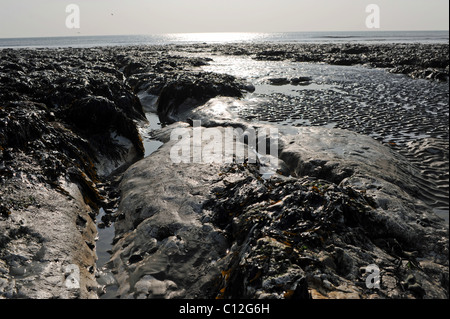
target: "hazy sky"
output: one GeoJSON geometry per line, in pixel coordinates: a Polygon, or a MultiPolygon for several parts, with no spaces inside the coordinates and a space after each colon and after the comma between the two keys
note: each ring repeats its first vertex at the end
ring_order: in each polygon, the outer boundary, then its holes
{"type": "Polygon", "coordinates": [[[276,32],[299,31],[351,31],[366,30],[365,21],[368,14],[365,11],[366,6],[373,3],[381,8],[381,30],[449,30],[449,0],[222,0],[97,0],[0,0],[0,37],[19,37],[85,35],[149,34],[195,32],[276,32]],[[65,22],[68,15],[65,9],[68,4],[77,4],[80,9],[80,29],[67,29],[65,22]]]}

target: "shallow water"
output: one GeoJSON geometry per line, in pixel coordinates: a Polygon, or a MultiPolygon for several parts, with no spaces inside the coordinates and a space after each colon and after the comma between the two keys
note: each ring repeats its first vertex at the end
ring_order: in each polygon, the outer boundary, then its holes
{"type": "Polygon", "coordinates": [[[148,157],[149,156],[158,150],[163,144],[163,143],[157,140],[153,139],[152,138],[152,131],[156,130],[161,129],[161,124],[160,122],[157,114],[152,112],[148,112],[147,114],[146,112],[146,117],[149,123],[144,129],[143,140],[144,147],[145,149],[145,153],[144,157],[148,157]]]}
{"type": "Polygon", "coordinates": [[[97,262],[97,267],[100,268],[104,266],[108,262],[110,258],[110,254],[109,252],[112,248],[112,243],[115,235],[113,227],[108,227],[102,228],[98,227],[98,224],[106,214],[105,210],[102,208],[100,208],[99,213],[97,217],[97,225],[98,237],[99,239],[96,244],[96,251],[98,259],[97,262]]]}
{"type": "Polygon", "coordinates": [[[402,75],[391,74],[381,69],[373,69],[362,66],[336,66],[321,64],[268,61],[256,61],[249,58],[215,56],[211,65],[202,67],[206,71],[225,73],[244,78],[253,83],[256,89],[254,93],[247,95],[248,108],[244,108],[238,112],[244,118],[261,121],[292,122],[289,120],[305,120],[312,125],[324,125],[337,122],[337,127],[355,131],[381,139],[386,142],[399,142],[413,139],[429,137],[448,139],[448,104],[449,98],[447,84],[409,78],[402,75]],[[271,85],[267,82],[272,78],[293,78],[307,75],[313,79],[309,85],[271,85]]]}
{"type": "MultiPolygon", "coordinates": [[[[98,260],[96,264],[102,276],[109,276],[110,272],[107,265],[110,259],[113,246],[113,242],[115,235],[115,230],[114,223],[107,227],[99,227],[99,223],[102,221],[102,217],[106,215],[105,209],[100,208],[97,218],[97,225],[98,239],[96,243],[96,252],[98,260]]],[[[159,123],[159,119],[156,113],[150,111],[146,113],[148,124],[144,125],[140,128],[141,137],[142,137],[145,150],[145,154],[144,157],[148,157],[159,149],[163,144],[162,142],[152,139],[152,132],[155,130],[161,129],[161,124],[159,123]]],[[[108,299],[115,298],[118,287],[114,284],[105,286],[104,293],[99,297],[102,299],[108,299]]],[[[156,100],[149,96],[141,95],[140,97],[144,104],[149,99],[154,102],[156,100]]]]}

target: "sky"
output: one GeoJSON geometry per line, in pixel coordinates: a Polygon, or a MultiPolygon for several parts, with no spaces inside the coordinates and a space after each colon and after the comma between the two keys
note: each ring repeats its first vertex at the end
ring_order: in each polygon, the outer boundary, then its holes
{"type": "Polygon", "coordinates": [[[78,35],[113,35],[136,34],[184,33],[199,32],[269,32],[336,31],[361,31],[368,30],[365,22],[368,15],[365,10],[368,4],[377,4],[380,8],[380,31],[411,30],[449,30],[449,0],[225,0],[70,0],[0,0],[0,38],[65,36],[78,35]],[[70,13],[66,13],[66,7],[70,4],[76,4],[80,9],[80,27],[69,29],[66,25],[66,20],[70,13]]]}

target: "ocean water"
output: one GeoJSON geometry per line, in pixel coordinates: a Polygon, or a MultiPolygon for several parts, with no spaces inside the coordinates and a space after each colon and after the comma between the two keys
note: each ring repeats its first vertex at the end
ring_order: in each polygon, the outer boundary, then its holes
{"type": "Polygon", "coordinates": [[[151,35],[129,35],[107,36],[84,36],[62,37],[22,38],[12,38],[0,39],[0,48],[18,48],[29,47],[33,48],[48,47],[87,47],[110,46],[145,45],[182,44],[207,43],[298,43],[321,43],[352,42],[375,43],[449,43],[449,31],[370,31],[348,32],[334,32],[299,32],[277,33],[186,33],[151,35]]]}

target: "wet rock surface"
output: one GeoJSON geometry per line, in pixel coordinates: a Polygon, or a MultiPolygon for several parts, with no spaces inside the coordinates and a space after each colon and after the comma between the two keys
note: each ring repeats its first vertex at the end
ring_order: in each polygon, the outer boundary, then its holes
{"type": "Polygon", "coordinates": [[[205,64],[201,59],[173,58],[165,56],[165,61],[160,62],[162,51],[150,50],[151,59],[134,60],[145,53],[135,49],[93,49],[2,50],[0,68],[0,152],[1,190],[0,194],[2,243],[1,249],[2,273],[1,296],[7,298],[97,298],[104,286],[115,284],[110,273],[96,269],[96,217],[100,207],[106,212],[98,223],[99,227],[111,226],[119,195],[117,191],[117,179],[125,168],[145,154],[139,128],[146,120],[143,107],[133,85],[154,85],[149,92],[160,94],[158,84],[147,79],[136,82],[134,75],[146,68],[154,71],[153,75],[167,76],[167,81],[175,81],[178,74],[174,71],[184,69],[186,81],[197,89],[193,96],[202,101],[229,90],[231,95],[239,96],[241,91],[234,77],[228,77],[230,85],[223,84],[226,76],[206,74],[195,75],[193,68],[205,64]],[[76,286],[66,285],[65,279],[72,278],[64,269],[75,266],[80,272],[76,286]],[[55,249],[49,249],[46,245],[53,245],[55,249]]]}
{"type": "MultiPolygon", "coordinates": [[[[262,179],[258,165],[245,163],[224,165],[214,164],[175,164],[170,161],[170,150],[178,142],[169,140],[172,129],[189,128],[188,124],[177,123],[163,129],[157,136],[166,144],[151,156],[132,166],[125,174],[121,183],[122,197],[116,222],[117,240],[110,265],[119,279],[119,297],[126,298],[265,298],[271,299],[314,298],[448,298],[448,226],[404,187],[412,184],[407,173],[398,169],[407,161],[372,139],[348,131],[317,128],[300,129],[297,135],[285,135],[280,147],[280,157],[289,168],[289,176],[277,175],[269,179],[262,179]],[[368,266],[375,264],[380,268],[381,289],[371,289],[366,285],[369,274],[368,266]],[[409,279],[414,278],[420,287],[407,284],[409,279]],[[367,145],[365,151],[356,153],[361,144],[367,145]],[[339,151],[342,146],[347,147],[345,154],[339,151]]],[[[222,131],[228,126],[222,123],[216,128],[222,131]]]]}
{"type": "Polygon", "coordinates": [[[116,241],[109,266],[115,274],[119,287],[116,294],[122,298],[208,298],[214,296],[214,290],[211,286],[220,270],[215,262],[225,254],[227,247],[226,241],[220,230],[214,228],[211,223],[202,223],[202,204],[206,199],[211,182],[218,177],[218,168],[198,166],[194,168],[191,164],[171,165],[170,160],[170,141],[165,139],[166,144],[155,153],[131,167],[125,174],[120,187],[122,195],[116,219],[116,241]]]}
{"type": "Polygon", "coordinates": [[[203,104],[212,98],[219,96],[242,97],[241,90],[237,84],[233,83],[235,79],[232,76],[207,74],[206,75],[198,74],[196,78],[179,79],[169,83],[164,87],[160,94],[157,102],[158,108],[158,116],[163,123],[172,123],[177,121],[177,114],[187,110],[192,109],[203,104]]]}
{"type": "Polygon", "coordinates": [[[124,83],[122,74],[96,50],[56,50],[1,50],[0,75],[0,153],[1,181],[0,200],[2,211],[0,226],[2,235],[0,257],[2,267],[0,295],[7,298],[97,298],[97,284],[95,280],[96,236],[95,217],[99,208],[108,201],[108,193],[101,194],[104,183],[109,183],[107,178],[113,171],[131,163],[143,155],[144,150],[136,122],[145,119],[140,101],[124,83]],[[69,284],[67,277],[75,282],[69,284]]]}

